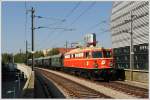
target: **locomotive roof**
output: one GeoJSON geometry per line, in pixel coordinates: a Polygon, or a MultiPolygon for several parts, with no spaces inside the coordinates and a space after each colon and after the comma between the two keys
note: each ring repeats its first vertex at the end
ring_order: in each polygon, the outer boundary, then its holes
{"type": "Polygon", "coordinates": [[[80,48],[74,49],[64,54],[69,54],[83,52],[88,51],[92,51],[97,50],[95,51],[105,49],[106,50],[110,50],[112,48],[108,48],[96,47],[87,47],[83,48],[80,48]]]}

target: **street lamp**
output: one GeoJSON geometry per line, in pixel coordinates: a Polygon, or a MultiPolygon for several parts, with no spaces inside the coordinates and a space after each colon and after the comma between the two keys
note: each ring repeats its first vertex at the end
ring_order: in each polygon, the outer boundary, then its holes
{"type": "Polygon", "coordinates": [[[133,79],[133,75],[134,61],[134,56],[133,45],[134,47],[133,42],[133,30],[132,32],[133,26],[133,18],[137,15],[133,15],[131,10],[130,14],[131,12],[131,19],[129,20],[125,20],[125,22],[131,22],[131,27],[130,25],[131,29],[131,32],[126,31],[128,30],[123,30],[123,32],[130,33],[130,62],[131,76],[131,82],[133,79]]]}

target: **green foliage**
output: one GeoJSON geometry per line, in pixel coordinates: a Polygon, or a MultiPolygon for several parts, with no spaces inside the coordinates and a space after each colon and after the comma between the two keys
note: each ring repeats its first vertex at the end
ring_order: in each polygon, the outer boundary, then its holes
{"type": "Polygon", "coordinates": [[[35,58],[44,57],[44,55],[42,51],[38,51],[36,52],[35,52],[34,56],[35,58]]]}
{"type": "Polygon", "coordinates": [[[48,52],[48,56],[56,55],[60,53],[58,49],[57,48],[53,48],[52,50],[48,52]]]}
{"type": "Polygon", "coordinates": [[[31,59],[32,58],[32,54],[28,52],[27,55],[28,53],[28,57],[26,58],[31,59]]]}
{"type": "Polygon", "coordinates": [[[16,53],[18,54],[14,55],[14,62],[17,63],[25,63],[26,61],[26,54],[24,53],[16,53]]]}
{"type": "MultiPolygon", "coordinates": [[[[17,63],[26,63],[26,53],[18,53],[14,55],[14,62],[17,63]]],[[[13,57],[11,54],[4,53],[3,55],[2,53],[2,64],[5,64],[12,61],[13,57]]],[[[37,51],[36,53],[35,51],[34,57],[36,58],[40,57],[44,57],[44,56],[43,52],[39,51],[37,51]]],[[[32,58],[32,54],[28,52],[28,56],[27,57],[28,59],[32,58]]]]}
{"type": "Polygon", "coordinates": [[[3,53],[2,56],[2,64],[6,64],[6,63],[10,62],[11,58],[11,54],[5,53],[3,53]]]}
{"type": "MultiPolygon", "coordinates": [[[[44,57],[44,55],[42,51],[36,51],[34,54],[34,58],[44,57]]],[[[28,53],[28,59],[31,59],[32,58],[32,54],[30,53],[28,53]]]]}

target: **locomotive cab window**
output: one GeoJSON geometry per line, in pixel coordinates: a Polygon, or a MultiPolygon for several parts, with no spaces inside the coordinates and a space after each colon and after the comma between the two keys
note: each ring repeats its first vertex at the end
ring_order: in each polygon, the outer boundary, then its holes
{"type": "Polygon", "coordinates": [[[112,55],[111,51],[103,51],[104,58],[108,58],[112,57],[112,55]]]}
{"type": "Polygon", "coordinates": [[[102,58],[102,52],[100,51],[95,51],[93,52],[92,53],[92,57],[95,58],[102,58]]]}

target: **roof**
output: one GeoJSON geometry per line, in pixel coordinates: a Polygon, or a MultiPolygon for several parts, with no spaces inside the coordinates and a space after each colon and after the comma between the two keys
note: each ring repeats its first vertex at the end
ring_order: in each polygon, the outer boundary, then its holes
{"type": "Polygon", "coordinates": [[[58,49],[61,54],[62,52],[62,54],[70,51],[74,49],[75,48],[56,48],[58,49]]]}
{"type": "Polygon", "coordinates": [[[105,49],[106,50],[110,50],[112,48],[107,48],[95,47],[85,47],[83,48],[79,48],[72,50],[70,52],[64,53],[66,54],[70,54],[75,53],[79,52],[77,53],[82,52],[88,51],[92,51],[96,50],[94,51],[105,49]]]}
{"type": "MultiPolygon", "coordinates": [[[[69,51],[75,49],[73,48],[56,48],[54,49],[58,49],[59,52],[63,54],[69,51]]],[[[52,50],[54,48],[50,48],[48,49],[42,50],[44,54],[45,57],[48,53],[48,52],[52,50]]]]}
{"type": "Polygon", "coordinates": [[[62,55],[60,52],[59,54],[51,56],[51,58],[61,57],[62,55]]]}

